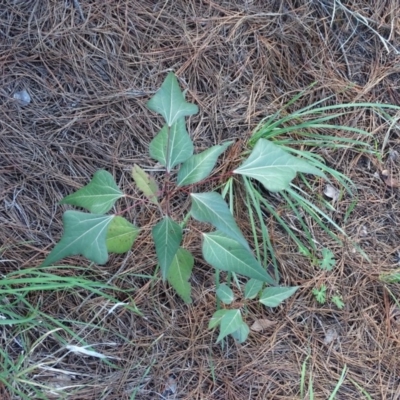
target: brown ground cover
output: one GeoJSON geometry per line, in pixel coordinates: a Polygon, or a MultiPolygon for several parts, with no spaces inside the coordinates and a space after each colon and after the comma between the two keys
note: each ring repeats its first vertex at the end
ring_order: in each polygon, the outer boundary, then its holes
{"type": "MultiPolygon", "coordinates": [[[[171,69],[176,73],[190,100],[198,105],[201,112],[190,119],[191,133],[198,151],[228,139],[247,139],[262,118],[280,109],[297,93],[318,81],[291,109],[296,109],[333,94],[335,103],[366,101],[399,104],[400,34],[398,0],[319,1],[271,0],[176,0],[172,1],[96,0],[91,1],[0,0],[0,219],[1,275],[39,265],[61,235],[63,206],[56,205],[60,199],[88,182],[96,169],[103,168],[113,173],[122,189],[133,191],[129,170],[135,162],[145,168],[155,165],[147,155],[148,147],[161,122],[144,105],[171,69]],[[13,96],[24,89],[30,96],[30,103],[24,105],[13,96]]],[[[105,266],[92,266],[80,274],[129,290],[143,317],[121,307],[108,314],[106,299],[80,291],[34,292],[27,298],[34,307],[57,320],[67,322],[68,328],[107,357],[118,369],[103,360],[64,350],[60,338],[72,345],[78,345],[66,331],[51,332],[43,325],[23,332],[19,326],[0,325],[1,363],[6,357],[17,362],[25,348],[23,368],[30,368],[22,377],[0,372],[0,376],[33,398],[104,399],[300,399],[301,368],[307,357],[306,382],[312,379],[315,399],[328,399],[345,366],[348,370],[336,399],[371,399],[400,399],[400,310],[393,298],[400,300],[400,284],[383,284],[378,277],[399,267],[400,254],[399,173],[400,140],[397,126],[392,126],[369,111],[357,110],[342,122],[371,132],[379,157],[348,150],[323,154],[329,164],[351,178],[357,187],[355,209],[346,220],[343,216],[354,199],[345,196],[337,205],[336,221],[370,258],[370,263],[353,250],[349,240],[343,247],[331,242],[314,226],[318,241],[333,250],[339,263],[330,277],[310,264],[277,226],[271,225],[275,233],[274,242],[284,284],[302,286],[298,293],[273,311],[252,302],[246,317],[249,324],[262,317],[271,320],[271,326],[260,332],[252,332],[244,345],[228,340],[223,348],[215,343],[217,335],[206,328],[215,308],[214,272],[202,260],[197,237],[186,237],[185,244],[197,257],[193,278],[193,305],[187,306],[160,280],[150,281],[133,275],[153,275],[156,263],[149,235],[149,225],[145,225],[134,250],[126,256],[112,256],[105,266]],[[332,304],[318,305],[310,290],[324,282],[330,292],[341,291],[346,306],[341,311],[332,304]],[[395,184],[388,185],[376,175],[387,169],[395,184]],[[36,384],[37,393],[33,392],[24,380],[36,384]],[[57,395],[53,393],[59,387],[68,387],[57,395]],[[23,335],[26,347],[17,343],[23,335]]],[[[62,264],[89,266],[88,261],[73,257],[62,264]]],[[[20,398],[0,384],[0,398],[20,398]]],[[[175,204],[177,215],[182,215],[189,205],[185,202],[175,204]]],[[[240,223],[246,232],[246,216],[240,213],[240,223]]],[[[0,309],[11,298],[0,295],[0,309]]],[[[136,218],[143,220],[143,209],[136,218]]]]}

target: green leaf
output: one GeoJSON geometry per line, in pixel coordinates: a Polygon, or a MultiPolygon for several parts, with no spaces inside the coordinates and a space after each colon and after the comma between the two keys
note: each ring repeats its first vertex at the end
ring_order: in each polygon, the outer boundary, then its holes
{"type": "Polygon", "coordinates": [[[77,211],[66,211],[63,216],[64,232],[62,238],[50,253],[41,266],[48,266],[65,257],[75,255],[82,255],[88,259],[98,264],[104,264],[108,261],[108,256],[106,243],[106,239],[108,228],[115,215],[100,215],[85,213],[77,211]]]}
{"type": "Polygon", "coordinates": [[[166,217],[155,225],[152,230],[152,234],[156,249],[157,256],[161,269],[163,280],[167,279],[168,271],[182,240],[182,228],[178,224],[168,217],[166,217]]]}
{"type": "Polygon", "coordinates": [[[69,204],[84,208],[95,214],[104,214],[110,210],[118,199],[124,196],[124,195],[119,189],[114,180],[113,176],[108,172],[104,170],[99,170],[94,175],[90,183],[85,186],[74,193],[65,197],[59,204],[69,204]]]}
{"type": "Polygon", "coordinates": [[[271,307],[276,307],[282,303],[285,300],[291,296],[296,292],[299,287],[269,287],[264,289],[262,293],[260,298],[260,302],[266,306],[271,307]]]}
{"type": "Polygon", "coordinates": [[[400,271],[398,270],[393,270],[392,272],[388,272],[380,275],[379,278],[382,282],[389,283],[400,283],[400,271]]]}
{"type": "Polygon", "coordinates": [[[170,128],[166,124],[150,143],[149,151],[151,157],[159,162],[166,167],[168,172],[175,166],[188,160],[193,154],[193,150],[194,148],[193,143],[186,129],[185,119],[182,117],[177,120],[170,128]],[[168,139],[168,129],[169,131],[169,142],[168,139]]]}
{"type": "Polygon", "coordinates": [[[226,271],[238,273],[246,276],[252,278],[267,282],[272,285],[277,285],[274,280],[258,262],[250,252],[239,243],[217,230],[216,232],[203,234],[203,243],[202,250],[204,259],[215,268],[226,271]]]}
{"type": "Polygon", "coordinates": [[[217,339],[217,343],[220,342],[223,338],[239,329],[243,323],[243,322],[240,310],[227,310],[227,311],[223,316],[221,320],[220,327],[220,333],[217,339]]]}
{"type": "Polygon", "coordinates": [[[159,204],[157,199],[159,191],[158,185],[153,177],[148,174],[141,168],[137,165],[135,163],[132,169],[132,176],[137,186],[150,201],[155,204],[159,204]]]}
{"type": "Polygon", "coordinates": [[[246,283],[244,291],[246,300],[247,299],[253,299],[259,294],[262,289],[264,282],[254,279],[250,279],[250,280],[246,283]]]}
{"type": "Polygon", "coordinates": [[[167,76],[160,88],[152,98],[148,101],[147,106],[150,110],[154,111],[162,115],[168,126],[172,126],[176,120],[182,117],[189,116],[197,113],[198,109],[197,105],[186,102],[176,77],[171,71],[167,76]]]}
{"type": "Polygon", "coordinates": [[[248,243],[237,225],[226,203],[220,194],[213,192],[203,193],[191,194],[192,202],[191,214],[197,221],[210,223],[219,230],[238,242],[248,249],[250,250],[248,243]]]}
{"type": "Polygon", "coordinates": [[[340,310],[344,308],[345,304],[344,303],[341,295],[334,295],[331,300],[340,310]]]}
{"type": "Polygon", "coordinates": [[[231,288],[230,288],[225,284],[220,284],[216,292],[216,293],[218,297],[223,303],[227,304],[231,304],[234,299],[234,294],[231,288]]]}
{"type": "Polygon", "coordinates": [[[230,335],[240,343],[244,343],[247,340],[250,330],[248,326],[244,321],[239,328],[239,329],[230,335]]]}
{"type": "Polygon", "coordinates": [[[187,250],[180,247],[176,253],[170,266],[168,271],[167,278],[168,282],[175,290],[185,303],[189,304],[192,302],[191,297],[191,286],[188,281],[191,275],[192,270],[194,263],[194,259],[191,253],[187,250]]]}
{"type": "Polygon", "coordinates": [[[331,271],[335,265],[336,263],[333,252],[329,249],[327,248],[323,248],[322,251],[322,255],[323,259],[319,261],[319,267],[323,270],[331,271]]]}
{"type": "Polygon", "coordinates": [[[200,181],[208,177],[215,165],[219,156],[234,142],[232,140],[221,145],[212,146],[212,147],[204,151],[199,154],[193,156],[183,163],[178,173],[177,182],[178,186],[182,186],[192,184],[200,181]]]}
{"type": "Polygon", "coordinates": [[[126,252],[130,250],[139,232],[139,229],[124,218],[120,216],[115,216],[108,228],[106,239],[107,252],[112,253],[116,253],[121,254],[126,252]]]}
{"type": "Polygon", "coordinates": [[[219,310],[217,310],[213,315],[210,321],[209,322],[208,329],[212,329],[220,325],[221,321],[223,317],[229,310],[223,309],[219,310]]]}
{"type": "Polygon", "coordinates": [[[262,183],[268,191],[275,192],[283,190],[289,187],[290,183],[295,177],[297,172],[309,173],[326,178],[325,175],[319,170],[304,160],[294,156],[287,152],[277,145],[265,139],[259,139],[250,155],[239,168],[232,172],[250,177],[255,179],[262,183]]]}
{"type": "Polygon", "coordinates": [[[321,285],[320,288],[314,288],[312,289],[312,293],[315,297],[318,303],[323,304],[327,303],[326,302],[326,294],[327,288],[325,285],[321,285]]]}

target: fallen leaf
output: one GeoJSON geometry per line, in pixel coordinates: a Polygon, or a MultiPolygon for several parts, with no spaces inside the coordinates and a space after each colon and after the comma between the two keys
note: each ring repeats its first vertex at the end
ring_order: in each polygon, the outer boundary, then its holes
{"type": "Polygon", "coordinates": [[[399,152],[395,150],[391,149],[389,151],[389,159],[392,161],[397,161],[399,158],[399,152]]]}
{"type": "Polygon", "coordinates": [[[171,375],[167,380],[166,384],[165,382],[164,390],[162,393],[162,398],[166,399],[175,394],[177,390],[177,384],[175,380],[171,375]]]}
{"type": "Polygon", "coordinates": [[[252,325],[250,328],[251,330],[256,332],[260,332],[273,326],[276,325],[277,322],[266,319],[257,319],[252,325]]]}
{"type": "Polygon", "coordinates": [[[324,344],[327,345],[328,345],[332,342],[338,338],[338,334],[335,329],[328,329],[325,336],[324,340],[324,344]]]}
{"type": "Polygon", "coordinates": [[[393,188],[398,187],[400,186],[400,182],[392,177],[389,171],[387,170],[383,170],[381,173],[381,177],[382,179],[388,187],[392,187],[393,188]]]}
{"type": "Polygon", "coordinates": [[[68,376],[63,373],[61,374],[56,374],[53,376],[47,378],[46,381],[46,385],[54,390],[61,389],[72,384],[75,377],[75,375],[68,376]]]}
{"type": "Polygon", "coordinates": [[[325,187],[324,191],[324,195],[333,200],[333,201],[337,201],[339,197],[340,191],[333,186],[329,184],[328,183],[325,187]]]}
{"type": "Polygon", "coordinates": [[[365,237],[369,235],[369,233],[365,225],[362,225],[361,229],[360,230],[359,236],[361,237],[365,237]]]}

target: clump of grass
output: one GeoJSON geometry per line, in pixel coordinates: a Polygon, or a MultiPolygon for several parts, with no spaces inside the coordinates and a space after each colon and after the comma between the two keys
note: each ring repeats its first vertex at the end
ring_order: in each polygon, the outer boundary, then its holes
{"type": "MultiPolygon", "coordinates": [[[[58,398],[66,398],[83,387],[81,383],[67,380],[52,384],[47,380],[42,381],[40,375],[48,373],[69,377],[68,372],[64,371],[60,365],[65,357],[72,352],[79,355],[96,357],[111,368],[119,370],[113,359],[97,351],[96,337],[109,337],[104,320],[118,307],[124,307],[126,311],[141,316],[140,310],[135,306],[133,301],[120,302],[116,296],[123,293],[124,297],[129,299],[129,293],[118,288],[111,284],[103,283],[98,280],[79,276],[87,273],[88,268],[72,266],[54,266],[56,267],[29,268],[12,272],[0,279],[0,325],[2,329],[3,344],[0,350],[0,382],[13,397],[25,400],[34,399],[47,399],[57,394],[58,398]],[[71,319],[67,316],[60,318],[42,311],[47,296],[82,295],[86,302],[92,297],[102,305],[90,320],[71,319]]],[[[123,344],[127,339],[121,335],[118,339],[123,344]]],[[[119,333],[113,332],[113,337],[117,338],[119,333]]]]}
{"type": "MultiPolygon", "coordinates": [[[[388,104],[368,103],[355,103],[324,105],[330,101],[333,95],[295,111],[287,112],[288,107],[295,104],[307,91],[303,91],[294,97],[282,108],[272,115],[263,119],[255,129],[247,144],[250,150],[261,138],[271,140],[288,152],[305,160],[322,171],[334,185],[339,187],[339,200],[346,194],[351,197],[354,195],[354,185],[351,179],[336,168],[330,167],[319,153],[321,149],[331,153],[341,150],[351,150],[361,154],[371,154],[379,158],[374,137],[370,133],[361,128],[340,124],[340,118],[351,114],[357,109],[368,109],[393,126],[397,120],[389,115],[390,110],[400,110],[398,106],[388,104]],[[352,137],[345,136],[343,132],[351,133],[352,137]],[[333,132],[341,133],[336,136],[333,132]],[[320,131],[333,133],[326,134],[320,131]]],[[[246,202],[249,209],[255,210],[250,215],[254,238],[255,238],[256,227],[260,227],[262,235],[262,246],[264,254],[270,254],[277,273],[277,265],[265,218],[271,214],[298,247],[299,252],[312,260],[316,258],[315,254],[320,250],[318,241],[314,234],[310,224],[314,223],[332,239],[341,244],[346,235],[345,231],[334,219],[335,207],[320,194],[318,178],[310,179],[300,172],[297,182],[292,182],[290,188],[275,195],[279,202],[285,204],[284,208],[296,218],[299,228],[294,228],[276,209],[266,197],[265,191],[255,182],[246,178],[246,202]]],[[[358,202],[354,199],[346,212],[345,219],[347,219],[358,202]]],[[[368,257],[355,245],[363,256],[368,257]]]]}

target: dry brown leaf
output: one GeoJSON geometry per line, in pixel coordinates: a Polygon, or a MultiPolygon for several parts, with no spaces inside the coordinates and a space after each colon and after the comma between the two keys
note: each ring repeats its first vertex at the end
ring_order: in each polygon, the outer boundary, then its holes
{"type": "Polygon", "coordinates": [[[333,200],[333,201],[337,201],[339,197],[340,191],[336,188],[333,186],[329,184],[328,183],[325,187],[324,191],[324,195],[333,200]]]}
{"type": "Polygon", "coordinates": [[[383,170],[381,173],[381,177],[382,179],[388,187],[393,187],[391,188],[400,187],[400,182],[392,177],[389,171],[387,170],[383,170]]]}
{"type": "Polygon", "coordinates": [[[329,344],[338,338],[338,334],[336,330],[334,329],[328,329],[325,336],[324,340],[324,344],[327,345],[329,344]]]}
{"type": "Polygon", "coordinates": [[[175,394],[177,390],[177,385],[176,381],[173,376],[170,376],[167,380],[165,385],[164,390],[161,397],[166,399],[175,394]]]}
{"type": "Polygon", "coordinates": [[[396,161],[398,160],[400,156],[398,151],[391,149],[389,151],[389,159],[392,161],[396,161]]]}
{"type": "Polygon", "coordinates": [[[359,236],[361,237],[365,237],[369,235],[369,233],[365,225],[362,225],[361,230],[360,228],[359,236]]]}
{"type": "Polygon", "coordinates": [[[259,319],[255,321],[250,328],[251,330],[256,332],[260,332],[273,326],[276,325],[277,322],[266,319],[259,319]]]}

